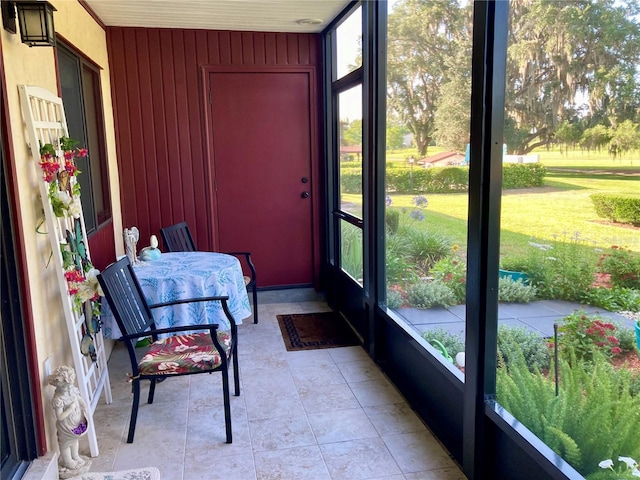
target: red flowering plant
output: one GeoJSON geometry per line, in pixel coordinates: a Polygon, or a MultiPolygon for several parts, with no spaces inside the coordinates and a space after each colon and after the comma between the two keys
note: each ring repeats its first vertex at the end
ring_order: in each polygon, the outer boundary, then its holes
{"type": "Polygon", "coordinates": [[[80,183],[70,181],[71,177],[77,176],[80,172],[75,163],[75,158],[87,156],[87,149],[76,147],[78,142],[67,137],[61,137],[59,141],[59,151],[50,143],[42,145],[40,149],[40,165],[43,172],[43,179],[49,186],[48,197],[55,215],[60,218],[69,215],[75,218],[79,218],[82,212],[80,200],[80,183]]]}
{"type": "Polygon", "coordinates": [[[73,297],[74,303],[74,308],[80,313],[83,304],[89,300],[93,317],[97,319],[100,315],[100,306],[99,297],[103,294],[97,279],[99,271],[88,262],[88,269],[86,273],[82,269],[75,266],[65,266],[66,269],[64,275],[67,282],[69,295],[73,297]]]}
{"type": "Polygon", "coordinates": [[[616,326],[607,318],[597,314],[588,315],[583,311],[577,310],[562,319],[562,324],[557,330],[562,334],[558,341],[561,354],[570,361],[573,350],[576,360],[589,362],[593,360],[594,352],[598,350],[610,358],[621,353],[620,342],[616,335],[616,326]]]}
{"type": "Polygon", "coordinates": [[[640,255],[626,248],[615,245],[612,245],[610,253],[603,254],[598,261],[597,265],[601,273],[610,274],[610,280],[613,285],[619,287],[640,290],[640,255]]]}
{"type": "Polygon", "coordinates": [[[84,243],[84,236],[80,221],[82,210],[80,199],[80,185],[75,179],[80,172],[75,162],[76,158],[87,157],[87,149],[77,147],[78,142],[68,137],[60,137],[57,150],[51,143],[43,144],[40,149],[40,160],[39,164],[43,173],[43,179],[48,185],[48,198],[55,216],[61,218],[66,218],[73,227],[67,234],[66,242],[60,244],[65,278],[67,282],[69,296],[73,298],[75,310],[80,313],[85,302],[89,301],[94,319],[100,316],[100,305],[99,301],[100,289],[97,279],[98,270],[94,268],[87,255],[84,243]]]}

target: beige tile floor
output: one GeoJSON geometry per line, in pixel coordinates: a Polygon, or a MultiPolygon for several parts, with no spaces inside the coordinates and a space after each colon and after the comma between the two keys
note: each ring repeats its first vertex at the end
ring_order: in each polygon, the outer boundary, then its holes
{"type": "Polygon", "coordinates": [[[415,414],[392,384],[360,347],[352,347],[292,352],[286,352],[275,315],[329,310],[322,301],[298,301],[289,303],[261,303],[260,323],[256,325],[249,319],[239,326],[239,358],[241,378],[241,396],[231,396],[233,444],[225,444],[220,374],[174,378],[158,385],[153,405],[145,404],[148,383],[144,381],[134,444],[125,442],[131,403],[130,387],[125,378],[129,369],[126,351],[118,344],[108,361],[114,402],[110,405],[100,404],[94,415],[101,455],[93,459],[92,471],[111,471],[150,466],[159,467],[162,480],[228,480],[413,479],[457,480],[466,478],[446,451],[415,414]]]}

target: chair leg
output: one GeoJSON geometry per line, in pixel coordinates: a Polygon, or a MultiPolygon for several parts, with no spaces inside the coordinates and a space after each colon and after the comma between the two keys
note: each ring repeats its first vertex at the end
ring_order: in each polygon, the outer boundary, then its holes
{"type": "Polygon", "coordinates": [[[253,297],[254,315],[254,324],[258,324],[258,309],[256,285],[253,285],[252,293],[253,297]]]}
{"type": "Polygon", "coordinates": [[[150,385],[148,399],[148,403],[151,404],[153,403],[155,390],[156,383],[156,379],[152,379],[150,382],[150,385]]]}
{"type": "Polygon", "coordinates": [[[130,422],[127,443],[133,443],[134,436],[137,418],[138,409],[140,396],[140,383],[137,379],[133,381],[132,387],[133,395],[133,401],[130,422]]]}
{"type": "Polygon", "coordinates": [[[229,388],[228,369],[223,369],[222,372],[223,388],[224,410],[225,419],[226,439],[226,443],[232,443],[232,431],[231,418],[230,405],[229,388]]]}
{"type": "Polygon", "coordinates": [[[234,378],[235,396],[240,396],[239,368],[237,352],[237,342],[232,354],[232,361],[234,373],[234,378]]]}

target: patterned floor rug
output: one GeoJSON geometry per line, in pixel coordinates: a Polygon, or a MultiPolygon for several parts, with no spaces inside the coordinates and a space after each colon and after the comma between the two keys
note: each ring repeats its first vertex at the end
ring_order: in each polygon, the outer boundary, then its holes
{"type": "Polygon", "coordinates": [[[113,472],[88,472],[79,476],[72,477],[68,480],[160,480],[160,473],[158,469],[154,467],[143,468],[113,472]]]}
{"type": "Polygon", "coordinates": [[[286,314],[277,316],[280,329],[288,351],[330,348],[347,346],[360,345],[359,340],[351,328],[338,312],[322,312],[321,313],[299,314],[286,314]]]}

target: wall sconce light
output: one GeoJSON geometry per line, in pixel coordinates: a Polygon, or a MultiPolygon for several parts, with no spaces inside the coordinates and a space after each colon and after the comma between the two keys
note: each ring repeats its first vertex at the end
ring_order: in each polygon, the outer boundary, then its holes
{"type": "Polygon", "coordinates": [[[48,1],[32,0],[15,2],[9,1],[2,1],[2,14],[4,29],[13,33],[17,33],[15,18],[17,9],[18,22],[20,26],[21,41],[30,46],[55,46],[55,32],[53,18],[53,12],[57,10],[48,1]]]}

